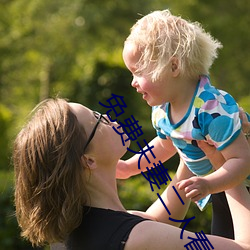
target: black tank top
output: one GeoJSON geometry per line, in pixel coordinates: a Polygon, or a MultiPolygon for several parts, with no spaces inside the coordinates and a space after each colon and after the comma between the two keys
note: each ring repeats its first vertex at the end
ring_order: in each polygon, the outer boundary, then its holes
{"type": "Polygon", "coordinates": [[[143,221],[148,220],[141,217],[124,212],[116,211],[108,209],[104,209],[91,207],[85,207],[84,214],[82,221],[79,227],[74,230],[70,235],[66,243],[66,249],[69,250],[123,250],[130,233],[134,226],[143,221]]]}

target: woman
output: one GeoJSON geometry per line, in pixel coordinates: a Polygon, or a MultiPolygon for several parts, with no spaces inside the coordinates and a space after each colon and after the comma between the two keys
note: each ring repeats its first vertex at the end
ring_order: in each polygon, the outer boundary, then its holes
{"type": "MultiPolygon", "coordinates": [[[[15,198],[17,219],[22,230],[22,235],[34,245],[40,245],[57,242],[65,242],[66,249],[123,249],[127,250],[134,249],[183,249],[185,244],[190,242],[187,236],[196,238],[195,233],[185,232],[183,239],[180,239],[181,229],[177,228],[178,224],[169,220],[169,215],[159,199],[145,212],[136,212],[128,213],[119,200],[116,183],[116,166],[118,161],[124,154],[129,144],[127,140],[125,147],[121,144],[120,136],[114,131],[113,126],[117,128],[118,124],[110,122],[106,117],[79,104],[69,103],[62,99],[50,99],[41,103],[35,110],[31,119],[18,135],[15,141],[13,157],[15,172],[15,198]]],[[[250,222],[250,200],[245,198],[247,191],[242,185],[227,191],[227,195],[235,226],[235,241],[215,236],[207,236],[214,249],[250,249],[250,241],[247,229],[250,222]]],[[[172,188],[167,188],[162,195],[162,199],[171,212],[171,217],[180,220],[184,218],[189,202],[182,191],[179,192],[186,205],[181,205],[180,201],[172,188]]],[[[180,167],[172,181],[173,186],[181,179],[191,177],[188,171],[181,162],[180,167]]]]}

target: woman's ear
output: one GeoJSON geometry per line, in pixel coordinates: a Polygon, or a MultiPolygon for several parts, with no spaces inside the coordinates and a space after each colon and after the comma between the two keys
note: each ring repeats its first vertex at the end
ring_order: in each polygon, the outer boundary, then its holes
{"type": "Polygon", "coordinates": [[[174,77],[177,77],[179,75],[180,71],[179,66],[179,62],[178,58],[174,57],[171,59],[171,69],[174,77]]]}
{"type": "Polygon", "coordinates": [[[89,169],[93,169],[97,168],[95,160],[93,157],[87,155],[83,155],[82,157],[82,161],[83,160],[86,165],[87,163],[87,165],[89,169]]]}

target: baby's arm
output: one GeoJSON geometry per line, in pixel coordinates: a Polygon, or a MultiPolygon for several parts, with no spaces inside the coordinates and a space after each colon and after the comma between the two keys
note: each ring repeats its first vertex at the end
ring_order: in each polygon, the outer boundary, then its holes
{"type": "Polygon", "coordinates": [[[211,159],[215,162],[217,162],[217,168],[219,161],[222,165],[218,170],[204,177],[191,177],[190,179],[179,182],[178,187],[185,190],[186,195],[194,201],[196,201],[210,193],[215,193],[223,191],[233,187],[243,182],[247,177],[250,173],[250,150],[249,145],[246,140],[242,132],[235,140],[233,143],[220,152],[222,156],[223,156],[225,160],[224,165],[223,163],[223,159],[218,153],[218,158],[211,159]]]}
{"type": "MultiPolygon", "coordinates": [[[[138,169],[138,161],[140,156],[139,154],[135,154],[134,156],[127,160],[120,160],[117,165],[116,178],[121,179],[125,179],[138,174],[142,171],[143,172],[147,169],[145,168],[150,166],[150,164],[145,157],[142,157],[140,163],[140,169],[138,169]]],[[[155,137],[155,138],[147,144],[150,146],[155,146],[152,150],[156,158],[154,159],[150,152],[147,153],[147,156],[152,164],[153,163],[160,161],[159,160],[163,163],[167,160],[171,158],[176,152],[176,150],[172,143],[173,142],[169,139],[164,140],[159,137],[155,137]]]]}

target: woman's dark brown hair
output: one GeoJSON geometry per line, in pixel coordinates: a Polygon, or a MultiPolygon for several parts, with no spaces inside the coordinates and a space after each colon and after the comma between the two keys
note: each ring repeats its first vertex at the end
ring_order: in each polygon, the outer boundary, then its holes
{"type": "Polygon", "coordinates": [[[22,236],[29,240],[34,245],[43,245],[47,243],[57,242],[61,242],[65,240],[70,232],[79,225],[82,219],[83,206],[85,203],[87,195],[84,186],[84,176],[83,174],[85,166],[82,158],[84,146],[86,142],[86,136],[84,128],[80,126],[76,117],[71,111],[67,102],[62,99],[49,99],[44,101],[36,107],[32,117],[23,129],[19,133],[14,143],[13,157],[13,161],[15,173],[15,196],[16,214],[18,222],[22,230],[22,236]]]}

